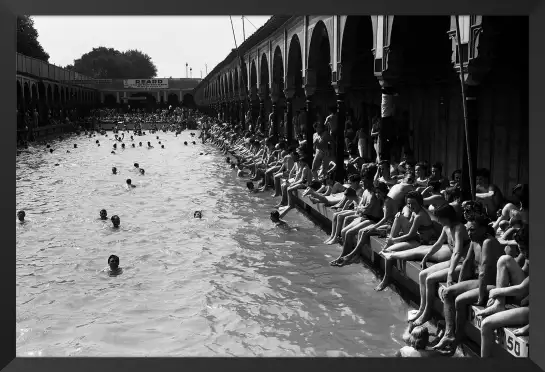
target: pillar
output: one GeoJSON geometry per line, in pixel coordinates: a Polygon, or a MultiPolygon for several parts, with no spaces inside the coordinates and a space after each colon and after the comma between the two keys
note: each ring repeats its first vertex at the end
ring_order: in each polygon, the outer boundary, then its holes
{"type": "Polygon", "coordinates": [[[120,93],[118,92],[116,92],[116,103],[119,104],[120,104],[120,93]]]}
{"type": "Polygon", "coordinates": [[[160,102],[160,92],[159,90],[156,94],[156,99],[158,105],[160,102]]]}
{"type": "Polygon", "coordinates": [[[293,140],[294,129],[293,128],[293,104],[292,102],[293,98],[293,94],[291,97],[287,97],[286,101],[287,117],[287,122],[285,123],[287,134],[286,132],[287,139],[288,145],[289,143],[290,145],[293,140]]]}
{"type": "MultiPolygon", "coordinates": [[[[473,189],[471,188],[470,179],[470,163],[468,157],[468,151],[467,142],[464,136],[464,154],[462,168],[462,184],[464,190],[471,191],[471,196],[475,195],[475,183],[476,179],[475,175],[477,164],[478,140],[477,142],[478,130],[478,103],[477,99],[479,86],[475,85],[466,85],[466,100],[467,110],[468,130],[467,134],[470,140],[470,145],[469,152],[471,155],[471,167],[473,171],[473,189]]],[[[464,129],[464,135],[465,133],[465,127],[464,129]]]]}
{"type": "Polygon", "coordinates": [[[345,97],[344,93],[338,89],[336,89],[337,109],[337,125],[336,148],[336,153],[335,162],[337,166],[335,173],[335,177],[337,181],[342,183],[345,178],[345,166],[344,162],[345,154],[345,145],[344,136],[346,116],[346,111],[344,97],[345,97]]]}
{"type": "MultiPolygon", "coordinates": [[[[383,79],[382,83],[381,96],[381,128],[380,132],[381,142],[381,152],[387,157],[386,160],[391,160],[393,158],[398,162],[401,154],[393,153],[393,149],[397,150],[396,141],[394,137],[395,125],[394,121],[395,109],[395,104],[394,102],[395,94],[391,85],[388,85],[383,79]]],[[[384,160],[380,153],[379,155],[381,160],[384,160]]]]}
{"type": "Polygon", "coordinates": [[[168,101],[167,96],[167,91],[163,91],[163,96],[164,102],[166,105],[168,101]]]}
{"type": "Polygon", "coordinates": [[[272,103],[272,124],[271,122],[272,128],[272,133],[274,137],[278,138],[279,137],[278,124],[279,126],[278,109],[278,103],[275,99],[272,103]]]}
{"type": "Polygon", "coordinates": [[[260,96],[259,101],[259,123],[257,124],[259,129],[263,132],[265,129],[265,123],[266,121],[265,114],[264,97],[260,96]]]}
{"type": "Polygon", "coordinates": [[[306,103],[305,122],[304,124],[305,126],[306,152],[308,161],[312,161],[313,157],[313,140],[314,130],[313,126],[314,120],[314,114],[312,108],[312,98],[315,92],[316,88],[312,86],[307,85],[305,88],[306,103]]]}
{"type": "MultiPolygon", "coordinates": [[[[100,103],[103,104],[105,103],[105,97],[104,92],[100,92],[100,103]]],[[[72,97],[69,98],[72,99],[72,97]]]]}

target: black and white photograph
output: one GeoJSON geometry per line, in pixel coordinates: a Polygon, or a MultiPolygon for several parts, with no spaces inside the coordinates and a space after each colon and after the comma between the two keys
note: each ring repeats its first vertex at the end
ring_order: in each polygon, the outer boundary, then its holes
{"type": "Polygon", "coordinates": [[[17,142],[16,163],[16,357],[356,357],[413,358],[529,358],[529,291],[529,17],[490,15],[372,15],[72,16],[18,15],[16,25],[17,142]]]}

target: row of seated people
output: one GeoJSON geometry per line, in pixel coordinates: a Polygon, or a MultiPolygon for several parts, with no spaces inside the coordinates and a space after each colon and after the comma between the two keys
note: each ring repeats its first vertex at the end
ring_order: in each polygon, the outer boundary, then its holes
{"type": "MultiPolygon", "coordinates": [[[[486,308],[478,315],[485,318],[482,324],[482,356],[490,356],[494,339],[494,329],[507,326],[522,326],[514,334],[524,335],[529,332],[528,307],[529,279],[528,222],[528,185],[517,185],[513,190],[513,201],[502,206],[493,221],[486,203],[469,200],[460,185],[461,171],[454,171],[450,181],[443,177],[440,163],[433,164],[431,175],[427,175],[427,163],[416,163],[407,159],[394,170],[387,160],[376,164],[362,162],[358,173],[358,161],[349,161],[349,169],[353,169],[345,185],[334,181],[335,164],[322,171],[323,179],[314,180],[305,149],[292,144],[275,143],[273,138],[261,138],[222,126],[214,126],[212,140],[224,150],[235,153],[239,161],[231,167],[238,167],[240,176],[244,175],[244,169],[250,169],[249,175],[262,180],[262,191],[270,183],[275,189],[275,196],[283,196],[279,206],[286,205],[280,216],[294,206],[295,190],[305,189],[303,193],[316,203],[325,203],[335,210],[331,235],[326,244],[341,242],[343,251],[330,265],[340,267],[358,260],[364,248],[370,246],[370,236],[384,237],[386,241],[381,254],[385,260],[385,275],[377,290],[384,290],[390,284],[393,262],[421,260],[422,270],[419,277],[421,299],[419,309],[409,319],[415,327],[430,321],[437,284],[446,281],[446,288],[441,295],[444,305],[446,328],[443,336],[434,348],[442,353],[451,354],[463,338],[468,305],[475,304],[486,308]],[[506,301],[520,306],[513,309],[505,309],[506,301]]],[[[491,188],[486,170],[479,170],[478,183],[483,191],[491,188]]],[[[499,195],[495,191],[480,198],[499,195]]]]}

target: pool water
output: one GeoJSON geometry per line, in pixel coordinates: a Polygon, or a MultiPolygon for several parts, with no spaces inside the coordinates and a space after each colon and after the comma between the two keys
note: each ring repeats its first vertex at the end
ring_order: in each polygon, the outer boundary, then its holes
{"type": "Polygon", "coordinates": [[[151,141],[155,148],[128,148],[111,155],[113,135],[90,138],[81,136],[50,142],[55,151],[51,155],[44,145],[36,145],[16,159],[17,208],[26,210],[28,222],[23,225],[16,223],[17,247],[17,325],[16,344],[18,356],[390,356],[402,346],[401,335],[406,322],[407,305],[393,292],[374,293],[377,278],[360,264],[337,269],[327,264],[341,247],[323,245],[327,235],[297,210],[285,216],[292,230],[277,229],[268,218],[276,202],[269,193],[247,194],[245,184],[225,162],[225,156],[209,144],[192,144],[189,131],[176,137],[171,133],[158,133],[166,149],[161,149],[155,134],[135,138],[135,143],[151,141]],[[113,278],[103,272],[110,254],[119,255],[123,274],[113,278]],[[111,222],[98,220],[101,208],[121,218],[121,227],[117,232],[111,228],[111,222]],[[137,162],[146,170],[145,176],[138,175],[132,165],[137,162]],[[137,187],[129,191],[123,186],[129,177],[137,187]],[[195,210],[203,210],[203,219],[192,218],[195,210]],[[111,174],[112,165],[118,167],[119,175],[111,174]]]}

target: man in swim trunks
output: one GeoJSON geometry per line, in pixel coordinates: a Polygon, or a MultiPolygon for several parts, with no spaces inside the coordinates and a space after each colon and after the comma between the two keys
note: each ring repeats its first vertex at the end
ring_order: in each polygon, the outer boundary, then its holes
{"type": "Polygon", "coordinates": [[[317,136],[315,137],[313,146],[316,152],[314,158],[311,171],[312,171],[313,180],[318,179],[318,171],[322,168],[322,174],[325,174],[330,161],[330,150],[333,144],[332,142],[333,140],[329,134],[326,130],[326,127],[322,124],[318,123],[315,127],[317,136]]]}

